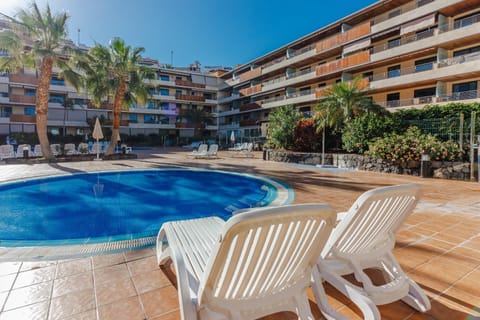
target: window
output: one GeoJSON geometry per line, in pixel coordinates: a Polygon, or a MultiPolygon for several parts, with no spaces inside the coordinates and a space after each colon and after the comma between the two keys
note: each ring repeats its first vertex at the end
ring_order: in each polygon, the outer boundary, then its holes
{"type": "Polygon", "coordinates": [[[398,93],[395,93],[387,94],[387,107],[398,107],[400,104],[400,93],[396,92],[398,93]]]}
{"type": "Polygon", "coordinates": [[[401,72],[400,65],[398,65],[394,66],[388,67],[388,78],[397,77],[401,75],[401,72]]]}
{"type": "Polygon", "coordinates": [[[34,89],[25,89],[25,96],[30,96],[34,97],[36,94],[36,90],[34,89]]]}
{"type": "Polygon", "coordinates": [[[6,118],[11,116],[10,115],[12,114],[12,107],[0,107],[0,117],[6,118]]]}
{"type": "Polygon", "coordinates": [[[169,110],[169,103],[167,102],[160,102],[162,103],[158,103],[159,109],[164,110],[169,110]]]}
{"type": "Polygon", "coordinates": [[[169,94],[169,90],[164,88],[160,88],[159,90],[159,94],[163,96],[168,96],[169,94]]]}
{"type": "Polygon", "coordinates": [[[477,91],[477,81],[470,81],[472,82],[459,83],[452,86],[453,95],[455,100],[459,100],[472,99],[476,98],[478,94],[477,91]]]}
{"type": "Polygon", "coordinates": [[[181,76],[177,76],[176,79],[177,80],[183,80],[181,76]]]}
{"type": "Polygon", "coordinates": [[[433,68],[433,64],[437,61],[436,57],[432,57],[430,58],[424,59],[415,61],[415,72],[419,72],[423,71],[432,70],[433,68]]]}
{"type": "Polygon", "coordinates": [[[367,78],[370,80],[368,81],[373,81],[373,71],[369,71],[371,72],[367,72],[362,74],[362,78],[367,78]]]}
{"type": "Polygon", "coordinates": [[[473,47],[456,51],[454,51],[453,55],[454,57],[461,56],[477,52],[480,52],[480,46],[475,46],[477,47],[473,47]]]}
{"type": "Polygon", "coordinates": [[[150,94],[153,95],[156,93],[155,88],[153,87],[149,89],[150,94]]]}
{"type": "Polygon", "coordinates": [[[144,115],[144,123],[156,123],[155,118],[155,116],[151,115],[144,115]]]}
{"type": "Polygon", "coordinates": [[[154,109],[155,108],[155,104],[154,101],[150,101],[148,104],[147,108],[150,109],[154,109]]]}
{"type": "Polygon", "coordinates": [[[475,12],[477,13],[473,13],[454,20],[454,28],[456,29],[466,27],[475,23],[476,23],[480,22],[480,12],[475,12]]]}
{"type": "Polygon", "coordinates": [[[326,83],[324,82],[319,84],[318,85],[319,88],[326,87],[326,83]]]}
{"type": "Polygon", "coordinates": [[[300,91],[300,96],[302,96],[307,95],[311,93],[310,87],[303,87],[305,88],[301,88],[300,91]]]}
{"type": "Polygon", "coordinates": [[[429,3],[435,0],[418,0],[417,3],[417,7],[420,7],[429,3]]]}
{"type": "Polygon", "coordinates": [[[64,97],[62,95],[50,94],[49,101],[51,103],[55,103],[62,104],[63,106],[64,102],[64,97]]]}
{"type": "Polygon", "coordinates": [[[31,107],[26,108],[24,110],[24,114],[27,115],[35,115],[35,108],[31,107]]]}
{"type": "Polygon", "coordinates": [[[138,120],[137,114],[130,114],[129,117],[129,122],[131,122],[136,123],[138,120]]]}
{"type": "Polygon", "coordinates": [[[401,45],[401,38],[394,38],[396,39],[392,39],[388,41],[387,46],[389,49],[392,48],[397,47],[401,45]]]}
{"type": "Polygon", "coordinates": [[[423,104],[432,102],[432,98],[436,95],[436,87],[430,87],[432,88],[428,88],[418,89],[414,91],[414,98],[417,100],[413,102],[423,104]]]}
{"type": "Polygon", "coordinates": [[[401,14],[401,9],[396,9],[398,10],[393,11],[388,14],[388,17],[389,19],[397,16],[401,14]]]}
{"type": "Polygon", "coordinates": [[[160,80],[165,81],[170,81],[170,77],[167,75],[160,75],[159,78],[160,80]]]}
{"type": "Polygon", "coordinates": [[[181,90],[176,90],[176,95],[182,95],[183,93],[183,91],[181,90]]]}
{"type": "Polygon", "coordinates": [[[415,39],[418,40],[419,40],[430,37],[434,35],[434,29],[427,28],[427,29],[420,30],[416,32],[416,36],[415,39]]]}
{"type": "Polygon", "coordinates": [[[53,85],[55,85],[64,86],[65,84],[64,80],[57,77],[53,76],[50,83],[53,85]]]}

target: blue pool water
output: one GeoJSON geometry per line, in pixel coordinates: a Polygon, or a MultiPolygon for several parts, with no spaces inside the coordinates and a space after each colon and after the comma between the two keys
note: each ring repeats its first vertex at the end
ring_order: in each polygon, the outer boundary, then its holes
{"type": "Polygon", "coordinates": [[[135,170],[131,171],[77,174],[66,176],[32,180],[0,185],[0,246],[18,245],[19,241],[25,245],[52,244],[94,243],[138,238],[156,235],[162,223],[167,221],[216,215],[224,219],[229,219],[233,210],[251,207],[267,205],[277,197],[277,190],[268,180],[251,176],[214,171],[200,170],[135,170]]]}

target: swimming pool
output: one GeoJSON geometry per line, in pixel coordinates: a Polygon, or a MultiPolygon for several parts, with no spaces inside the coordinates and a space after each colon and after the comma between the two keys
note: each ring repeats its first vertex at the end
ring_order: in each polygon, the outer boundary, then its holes
{"type": "Polygon", "coordinates": [[[155,236],[163,222],[167,221],[215,215],[227,220],[234,210],[251,207],[284,204],[290,202],[292,198],[291,190],[268,178],[218,171],[202,170],[169,169],[167,170],[139,170],[74,174],[65,176],[37,179],[0,185],[0,246],[31,246],[87,244],[143,238],[155,236]]]}

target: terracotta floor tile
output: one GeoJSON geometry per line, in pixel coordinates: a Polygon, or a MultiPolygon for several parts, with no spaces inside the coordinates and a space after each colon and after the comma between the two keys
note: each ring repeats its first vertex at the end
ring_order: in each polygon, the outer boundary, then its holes
{"type": "Polygon", "coordinates": [[[155,317],[161,315],[165,313],[171,312],[179,308],[178,301],[178,295],[176,289],[172,286],[168,286],[163,288],[148,292],[141,295],[140,294],[140,298],[148,318],[155,317]]]}
{"type": "Polygon", "coordinates": [[[428,252],[420,248],[414,246],[410,246],[406,248],[394,249],[394,255],[405,272],[409,272],[410,270],[414,269],[423,264],[429,260],[437,256],[438,254],[434,252],[428,252]]]}
{"type": "Polygon", "coordinates": [[[457,281],[464,277],[468,273],[472,271],[472,268],[467,266],[455,263],[441,257],[437,257],[420,266],[410,273],[409,276],[415,281],[426,287],[429,291],[441,293],[457,281]]]}
{"type": "Polygon", "coordinates": [[[98,306],[109,304],[116,301],[121,300],[128,297],[136,296],[136,291],[131,279],[130,278],[127,278],[116,281],[108,282],[101,285],[96,286],[95,290],[97,298],[97,302],[98,306]]]}
{"type": "Polygon", "coordinates": [[[132,277],[132,279],[138,294],[142,294],[147,292],[167,286],[171,285],[170,281],[162,270],[158,268],[158,270],[138,274],[132,277]]]}
{"type": "Polygon", "coordinates": [[[120,264],[118,265],[111,266],[95,269],[94,270],[94,275],[95,285],[101,285],[109,282],[113,282],[130,277],[126,264],[120,264]]]}
{"type": "Polygon", "coordinates": [[[464,246],[474,250],[480,251],[480,236],[477,236],[465,242],[463,245],[464,246]]]}
{"type": "Polygon", "coordinates": [[[56,279],[54,281],[53,292],[52,296],[57,297],[73,292],[93,288],[94,285],[93,280],[93,275],[91,271],[86,272],[65,277],[56,279]]]}
{"type": "Polygon", "coordinates": [[[48,308],[49,304],[47,300],[39,303],[33,304],[20,308],[15,309],[5,312],[1,313],[0,318],[2,320],[47,320],[48,312],[48,308]]]}
{"type": "Polygon", "coordinates": [[[84,312],[95,308],[95,298],[93,289],[87,289],[85,290],[77,291],[66,294],[52,299],[51,302],[49,320],[60,320],[64,318],[84,312]]]}
{"type": "Polygon", "coordinates": [[[152,248],[148,248],[146,249],[138,250],[128,251],[124,253],[125,259],[128,263],[130,261],[155,255],[154,249],[152,248]]]}
{"type": "Polygon", "coordinates": [[[480,269],[477,269],[472,272],[468,274],[454,284],[455,288],[467,292],[472,295],[473,295],[479,298],[478,299],[476,303],[476,306],[480,307],[480,269]]]}
{"type": "Polygon", "coordinates": [[[478,307],[475,311],[475,306],[474,306],[467,302],[460,300],[467,297],[469,293],[459,293],[454,289],[450,289],[446,292],[432,301],[432,308],[428,313],[432,315],[437,319],[469,320],[478,319],[480,318],[480,313],[478,307]]]}
{"type": "Polygon", "coordinates": [[[466,248],[461,247],[457,247],[446,253],[442,257],[442,258],[450,260],[453,262],[472,267],[473,268],[480,266],[480,252],[466,248]]]}
{"type": "Polygon", "coordinates": [[[160,269],[159,268],[157,264],[157,260],[155,256],[148,256],[150,257],[139,258],[141,259],[130,261],[127,264],[127,265],[131,275],[135,275],[139,274],[156,270],[160,269]]]}
{"type": "Polygon", "coordinates": [[[1,263],[0,264],[0,276],[2,276],[12,274],[16,274],[19,270],[22,264],[21,262],[3,262],[1,263]]]}
{"type": "Polygon", "coordinates": [[[51,294],[53,283],[53,281],[49,281],[17,289],[11,291],[8,297],[5,305],[3,310],[9,310],[40,302],[49,300],[51,298],[51,294]]]}
{"type": "Polygon", "coordinates": [[[17,276],[17,274],[7,274],[9,275],[0,276],[0,292],[7,291],[11,289],[15,280],[17,276]]]}
{"type": "Polygon", "coordinates": [[[181,319],[180,312],[179,310],[175,310],[175,311],[168,313],[162,315],[157,317],[149,318],[149,320],[179,320],[181,319]]]}
{"type": "Polygon", "coordinates": [[[401,301],[397,301],[395,302],[379,306],[378,307],[378,308],[381,313],[382,319],[386,319],[385,320],[389,319],[393,320],[400,319],[405,319],[412,316],[415,312],[416,310],[412,308],[406,304],[401,301]]]}
{"type": "Polygon", "coordinates": [[[123,253],[118,253],[116,254],[100,255],[92,257],[92,260],[93,268],[99,268],[116,265],[125,262],[125,258],[123,253]]]}
{"type": "Polygon", "coordinates": [[[57,265],[57,269],[56,278],[60,278],[68,276],[86,272],[92,270],[92,265],[91,258],[84,258],[86,259],[81,259],[68,261],[66,262],[60,263],[57,265]]]}
{"type": "Polygon", "coordinates": [[[14,284],[13,288],[18,288],[47,281],[53,280],[55,276],[56,267],[54,264],[49,266],[22,272],[19,272],[14,284]]]}
{"type": "Polygon", "coordinates": [[[97,320],[97,311],[96,309],[92,309],[87,311],[79,313],[76,314],[62,319],[63,320],[97,320]]]}
{"type": "Polygon", "coordinates": [[[137,296],[131,297],[109,304],[101,306],[98,309],[99,320],[146,320],[145,314],[139,301],[137,296]]]}
{"type": "Polygon", "coordinates": [[[434,248],[434,250],[442,254],[449,250],[454,249],[455,245],[449,242],[442,241],[434,238],[429,238],[422,241],[415,245],[418,246],[423,245],[428,246],[427,249],[430,247],[430,248],[434,248]]]}

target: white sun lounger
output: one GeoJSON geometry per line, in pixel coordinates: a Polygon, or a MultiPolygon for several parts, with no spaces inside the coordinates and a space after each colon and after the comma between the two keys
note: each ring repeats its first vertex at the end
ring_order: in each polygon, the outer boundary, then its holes
{"type": "Polygon", "coordinates": [[[75,144],[71,143],[68,143],[64,145],[64,154],[67,155],[72,155],[76,154],[76,151],[75,144]]]}
{"type": "Polygon", "coordinates": [[[187,157],[191,157],[196,158],[201,157],[205,157],[207,156],[208,146],[207,144],[200,144],[197,150],[192,151],[191,153],[187,154],[187,157]]]}
{"type": "Polygon", "coordinates": [[[28,152],[28,157],[32,156],[31,146],[28,144],[21,144],[17,146],[16,157],[17,158],[23,158],[24,156],[23,152],[25,148],[28,152]]]}
{"type": "Polygon", "coordinates": [[[15,158],[14,147],[13,145],[8,145],[0,145],[0,159],[2,159],[15,158]]]}
{"type": "MultiPolygon", "coordinates": [[[[430,301],[421,288],[405,274],[392,253],[395,243],[395,233],[415,207],[420,197],[420,188],[414,184],[380,188],[369,191],[360,196],[347,213],[342,213],[342,217],[332,233],[318,262],[317,267],[318,274],[313,285],[315,294],[318,290],[321,298],[322,278],[331,284],[354,302],[362,311],[366,320],[380,319],[380,314],[376,306],[402,300],[419,311],[424,312],[430,309],[430,301]],[[376,269],[382,271],[386,283],[375,285],[364,271],[368,269],[376,269]],[[354,274],[355,278],[362,286],[355,285],[341,276],[354,274]]],[[[319,308],[325,308],[324,301],[316,299],[320,302],[319,308]]]]}
{"type": "MultiPolygon", "coordinates": [[[[296,312],[300,319],[313,319],[306,293],[310,283],[312,270],[329,236],[335,220],[331,207],[321,204],[307,204],[276,207],[259,208],[237,214],[226,222],[216,217],[169,222],[164,224],[160,230],[157,239],[157,259],[161,267],[171,258],[176,272],[180,309],[182,319],[253,319],[281,311],[296,312]]],[[[329,314],[331,319],[346,319],[327,306],[324,314],[329,314]]]]}

